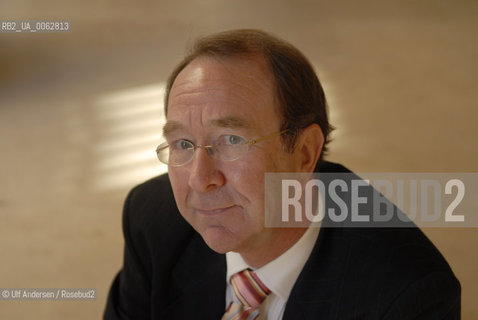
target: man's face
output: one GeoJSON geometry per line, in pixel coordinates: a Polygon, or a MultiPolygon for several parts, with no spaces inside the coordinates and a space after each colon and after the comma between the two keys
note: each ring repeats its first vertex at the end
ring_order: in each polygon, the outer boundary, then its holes
{"type": "MultiPolygon", "coordinates": [[[[213,157],[203,148],[196,149],[192,161],[181,167],[169,167],[169,175],[178,207],[182,215],[196,230],[213,250],[222,253],[230,251],[242,252],[253,252],[262,246],[269,245],[278,238],[279,229],[264,229],[264,172],[289,171],[298,171],[298,161],[294,154],[284,152],[280,137],[276,136],[252,146],[249,152],[241,158],[233,161],[223,161],[213,157]]],[[[280,125],[273,77],[262,57],[235,58],[218,58],[201,57],[192,61],[177,77],[170,92],[165,136],[168,141],[186,139],[198,145],[209,145],[221,135],[238,135],[248,139],[262,137],[280,131],[280,125]]]]}

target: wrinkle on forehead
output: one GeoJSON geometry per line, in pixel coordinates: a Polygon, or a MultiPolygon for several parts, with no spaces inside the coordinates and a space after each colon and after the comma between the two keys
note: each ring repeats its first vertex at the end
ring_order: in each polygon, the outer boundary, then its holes
{"type": "MultiPolygon", "coordinates": [[[[234,91],[241,90],[247,92],[249,96],[257,98],[258,91],[252,88],[262,87],[264,92],[274,92],[275,82],[271,71],[264,57],[260,55],[246,55],[248,56],[230,57],[211,57],[205,56],[197,58],[184,68],[178,75],[172,87],[169,100],[179,100],[189,95],[205,93],[211,94],[235,96],[241,100],[245,96],[234,91]],[[235,85],[236,89],[226,92],[217,89],[217,85],[225,81],[235,85]],[[245,72],[252,63],[255,67],[249,74],[245,72]],[[215,66],[221,65],[220,70],[215,66]],[[207,68],[213,65],[216,67],[207,68]]],[[[264,99],[267,97],[259,97],[264,99]]]]}
{"type": "Polygon", "coordinates": [[[175,120],[176,124],[171,122],[164,127],[164,135],[179,129],[189,131],[192,127],[253,128],[258,129],[271,122],[264,123],[264,119],[280,119],[281,117],[278,111],[274,77],[263,56],[255,56],[218,58],[214,57],[201,57],[194,60],[180,72],[171,89],[169,97],[167,120],[175,120]],[[272,116],[263,110],[272,110],[276,115],[272,116]],[[177,126],[182,123],[182,127],[177,126]]]}

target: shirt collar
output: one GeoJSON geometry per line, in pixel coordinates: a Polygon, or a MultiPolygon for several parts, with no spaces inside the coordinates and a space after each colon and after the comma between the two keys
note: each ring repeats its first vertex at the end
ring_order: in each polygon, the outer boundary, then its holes
{"type": "Polygon", "coordinates": [[[313,224],[307,230],[295,244],[281,255],[272,261],[257,269],[252,268],[247,264],[239,253],[233,252],[226,253],[227,269],[227,282],[229,283],[231,276],[236,273],[248,268],[254,270],[263,283],[275,294],[286,302],[294,284],[307,260],[313,248],[318,236],[321,225],[313,224]]]}

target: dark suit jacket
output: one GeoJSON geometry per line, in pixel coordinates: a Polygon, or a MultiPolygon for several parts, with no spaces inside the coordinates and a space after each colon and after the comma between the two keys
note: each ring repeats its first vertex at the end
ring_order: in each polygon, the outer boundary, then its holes
{"type": "MultiPolygon", "coordinates": [[[[408,228],[322,228],[312,253],[294,285],[285,309],[284,319],[460,319],[460,285],[444,258],[420,230],[413,226],[408,228]]],[[[181,216],[177,209],[167,174],[148,181],[134,188],[128,196],[124,208],[123,225],[125,241],[124,265],[112,284],[104,316],[105,319],[220,319],[225,309],[226,273],[225,255],[215,253],[181,216]]],[[[319,170],[323,172],[349,172],[343,166],[324,162],[319,170]]]]}

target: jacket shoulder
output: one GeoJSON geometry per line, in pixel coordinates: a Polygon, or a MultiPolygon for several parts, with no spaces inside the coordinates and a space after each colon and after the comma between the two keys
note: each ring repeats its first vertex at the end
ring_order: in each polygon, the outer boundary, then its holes
{"type": "MultiPolygon", "coordinates": [[[[179,243],[187,240],[192,237],[193,231],[192,227],[183,219],[177,207],[168,175],[164,174],[153,178],[133,188],[128,195],[125,202],[123,217],[123,232],[131,239],[141,240],[145,242],[139,246],[149,248],[152,253],[161,248],[156,248],[164,244],[170,247],[171,243],[179,243]]],[[[162,253],[166,251],[161,250],[162,253]]]]}

